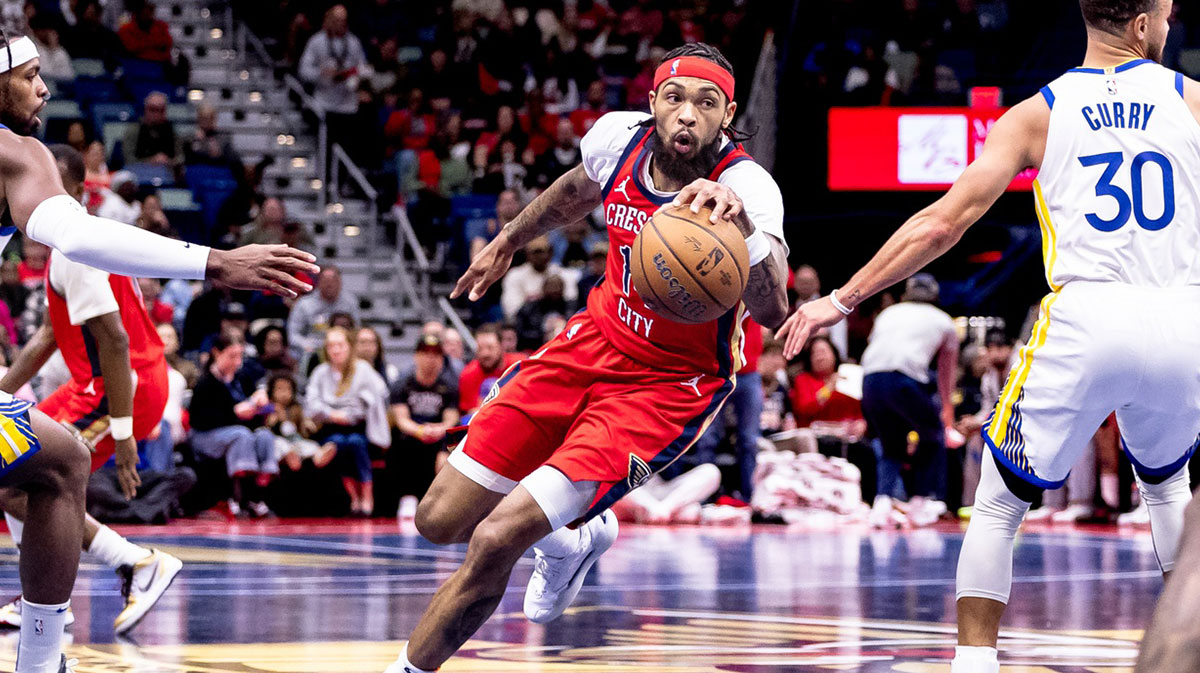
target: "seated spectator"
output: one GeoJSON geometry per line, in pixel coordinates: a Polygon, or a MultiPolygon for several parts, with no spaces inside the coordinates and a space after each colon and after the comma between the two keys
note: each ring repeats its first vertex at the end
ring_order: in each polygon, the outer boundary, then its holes
{"type": "Polygon", "coordinates": [[[161,298],[164,302],[173,307],[174,313],[173,323],[177,330],[181,329],[191,304],[204,287],[201,281],[178,279],[171,279],[164,284],[161,298]]]}
{"type": "Polygon", "coordinates": [[[7,307],[11,316],[18,317],[24,312],[31,291],[21,282],[20,264],[15,258],[9,258],[0,263],[0,299],[7,307]]]}
{"type": "MultiPolygon", "coordinates": [[[[215,331],[208,335],[202,344],[201,351],[206,352],[211,352],[213,344],[219,335],[230,333],[236,334],[243,339],[243,348],[248,362],[257,356],[257,349],[245,342],[249,321],[249,317],[245,304],[237,301],[227,301],[220,306],[220,318],[215,331]]],[[[247,367],[243,362],[243,368],[253,374],[259,375],[255,382],[261,378],[261,373],[256,361],[247,367]]]]}
{"type": "Polygon", "coordinates": [[[53,80],[74,80],[75,74],[68,52],[61,44],[59,33],[53,21],[46,14],[40,14],[31,19],[29,28],[32,32],[32,39],[37,49],[40,60],[40,74],[44,79],[53,80]]]}
{"type": "MultiPolygon", "coordinates": [[[[348,332],[341,328],[331,328],[325,335],[325,361],[312,372],[306,389],[305,406],[311,416],[320,426],[316,438],[318,442],[334,444],[345,468],[343,484],[350,498],[352,516],[370,517],[374,509],[374,489],[368,436],[377,437],[378,429],[369,427],[382,421],[384,436],[388,435],[386,412],[387,385],[370,365],[358,359],[348,332]]],[[[385,446],[391,441],[386,438],[375,443],[385,446]]]]}
{"type": "Polygon", "coordinates": [[[345,330],[349,333],[353,333],[357,328],[355,317],[346,312],[339,311],[330,315],[329,322],[330,328],[339,328],[345,330]]]}
{"type": "Polygon", "coordinates": [[[62,41],[72,59],[94,59],[103,61],[110,70],[115,69],[118,58],[125,52],[124,47],[119,37],[102,22],[103,9],[99,0],[80,0],[73,11],[78,20],[70,25],[62,37],[62,41]]]}
{"type": "Polygon", "coordinates": [[[500,330],[500,340],[502,351],[507,354],[509,353],[518,355],[523,358],[525,354],[520,351],[517,346],[518,338],[515,326],[510,322],[501,323],[500,330]]]}
{"type": "Polygon", "coordinates": [[[318,429],[316,423],[306,416],[298,395],[296,380],[286,373],[276,373],[268,381],[267,388],[271,409],[265,420],[265,424],[276,436],[276,449],[283,464],[293,471],[299,471],[307,459],[318,469],[326,467],[336,455],[338,449],[332,444],[321,445],[311,439],[318,429]]]}
{"type": "Polygon", "coordinates": [[[115,220],[130,225],[135,225],[141,213],[142,204],[137,200],[138,185],[136,176],[131,171],[122,170],[112,174],[109,189],[100,189],[101,195],[101,200],[96,210],[97,216],[115,220]]]}
{"type": "Polygon", "coordinates": [[[546,343],[546,323],[553,315],[560,318],[570,315],[571,311],[564,298],[564,280],[558,276],[550,276],[545,279],[540,297],[527,303],[518,311],[515,321],[518,334],[518,349],[525,351],[535,350],[546,343]]]}
{"type": "MultiPolygon", "coordinates": [[[[179,403],[182,411],[182,391],[191,389],[195,385],[201,373],[194,363],[180,355],[179,350],[180,344],[177,332],[170,324],[160,324],[155,328],[164,346],[164,356],[169,368],[169,378],[172,371],[182,376],[183,385],[179,390],[180,394],[179,403]]],[[[182,431],[182,414],[179,419],[178,429],[182,431]]],[[[184,437],[179,434],[176,441],[183,441],[184,437]]]]}
{"type": "Polygon", "coordinates": [[[579,138],[575,134],[573,125],[565,116],[558,120],[556,129],[555,142],[553,146],[538,156],[533,171],[533,184],[543,188],[549,186],[552,182],[582,161],[582,156],[579,144],[579,138]]]}
{"type": "Polygon", "coordinates": [[[282,374],[295,375],[298,370],[298,363],[291,353],[288,344],[286,330],[277,325],[269,325],[258,331],[255,339],[258,350],[258,361],[266,372],[273,376],[282,374]]]}
{"type": "Polygon", "coordinates": [[[133,58],[162,63],[170,63],[173,40],[167,23],[155,17],[156,8],[153,2],[146,0],[126,0],[126,6],[131,18],[119,28],[118,35],[124,48],[133,58]]]}
{"type": "Polygon", "coordinates": [[[167,120],[166,113],[168,102],[167,96],[160,92],[154,92],[145,97],[143,115],[138,124],[132,127],[124,138],[123,149],[127,162],[141,162],[165,165],[173,164],[182,157],[182,151],[172,123],[167,120]]]}
{"type": "Polygon", "coordinates": [[[85,173],[85,180],[84,184],[85,194],[83,202],[88,209],[89,213],[95,214],[98,207],[103,201],[106,192],[110,190],[112,177],[109,172],[106,161],[104,144],[99,141],[92,141],[87,147],[84,153],[85,173]]]}
{"type": "Polygon", "coordinates": [[[459,378],[459,408],[465,418],[474,414],[488,394],[498,378],[510,367],[522,359],[517,354],[502,350],[500,327],[493,323],[478,327],[474,334],[476,341],[476,359],[466,365],[459,378]]]}
{"type": "Polygon", "coordinates": [[[169,324],[173,321],[174,313],[173,307],[161,301],[162,284],[159,280],[151,278],[137,278],[144,305],[148,314],[155,325],[169,324]]]}
{"type": "Polygon", "coordinates": [[[481,133],[476,144],[486,148],[486,154],[491,154],[497,151],[502,140],[511,140],[515,150],[523,150],[528,142],[528,137],[518,124],[515,110],[510,105],[501,105],[497,110],[494,129],[481,133]]]}
{"type": "Polygon", "coordinates": [[[20,281],[28,288],[40,287],[44,284],[46,264],[49,258],[49,248],[45,245],[28,238],[24,238],[24,248],[21,262],[18,267],[20,281]]]}
{"type": "MultiPolygon", "coordinates": [[[[285,236],[285,228],[288,223],[286,206],[281,199],[270,197],[263,202],[255,219],[243,228],[238,243],[239,245],[262,244],[270,245],[282,243],[285,236]]],[[[308,249],[313,249],[314,245],[310,235],[300,227],[298,232],[301,238],[301,247],[308,249]]]]}
{"type": "Polygon", "coordinates": [[[865,435],[866,423],[863,419],[860,401],[845,394],[837,389],[840,378],[838,370],[841,364],[841,359],[829,338],[821,336],[812,339],[801,357],[804,369],[796,379],[792,395],[792,402],[798,427],[810,427],[814,422],[847,423],[846,438],[855,440],[865,435]]]}
{"type": "Polygon", "coordinates": [[[564,267],[575,269],[581,269],[586,266],[589,258],[589,250],[607,242],[605,236],[593,230],[588,220],[584,219],[555,230],[550,234],[554,261],[564,267]]]}
{"type": "Polygon", "coordinates": [[[240,157],[233,148],[229,136],[217,129],[217,109],[209,103],[202,103],[196,107],[196,127],[195,134],[184,147],[184,159],[187,164],[200,164],[223,165],[235,168],[240,164],[240,157]]]}
{"type": "Polygon", "coordinates": [[[134,224],[138,227],[159,235],[171,238],[176,237],[163,208],[161,198],[158,193],[154,192],[146,195],[142,200],[141,211],[134,224]]]}
{"type": "Polygon", "coordinates": [[[86,148],[87,144],[92,140],[90,132],[83,120],[74,120],[69,123],[66,132],[65,144],[72,148],[82,153],[86,148]]]}
{"type": "Polygon", "coordinates": [[[536,239],[528,244],[525,251],[527,258],[526,263],[511,269],[503,278],[501,302],[506,319],[514,319],[522,306],[540,297],[547,277],[557,276],[564,281],[563,298],[569,303],[574,303],[577,298],[578,284],[578,274],[566,269],[552,262],[550,241],[544,236],[536,239]]]}
{"type": "Polygon", "coordinates": [[[362,327],[357,330],[355,341],[356,356],[368,363],[386,382],[390,386],[399,380],[400,376],[399,370],[394,364],[387,362],[384,356],[382,341],[377,331],[369,327],[362,327]]]}
{"type": "Polygon", "coordinates": [[[786,368],[787,363],[783,356],[783,342],[772,340],[764,343],[762,352],[760,356],[758,369],[762,379],[763,393],[762,416],[760,426],[763,435],[769,435],[797,427],[792,409],[791,396],[792,391],[786,368]]]}
{"type": "Polygon", "coordinates": [[[594,245],[590,248],[586,265],[582,271],[577,287],[578,302],[585,306],[588,295],[601,279],[605,273],[609,249],[606,241],[594,245]]]}
{"type": "Polygon", "coordinates": [[[457,385],[445,370],[445,357],[440,339],[432,334],[422,337],[414,354],[414,370],[410,375],[396,382],[390,389],[391,408],[398,428],[404,439],[389,455],[389,467],[399,476],[401,500],[399,506],[400,517],[411,519],[415,514],[418,500],[423,496],[447,458],[445,437],[448,430],[458,425],[460,417],[457,407],[459,395],[457,385]]]}
{"type": "Polygon", "coordinates": [[[225,459],[229,476],[234,480],[234,493],[228,504],[231,513],[236,517],[245,511],[257,518],[268,516],[270,511],[265,503],[265,488],[279,468],[275,450],[274,435],[261,424],[268,402],[265,391],[255,391],[253,382],[246,380],[241,374],[245,346],[237,334],[222,334],[214,341],[211,352],[211,363],[196,385],[188,409],[193,432],[191,443],[197,453],[212,459],[225,459]]]}
{"type": "Polygon", "coordinates": [[[447,328],[442,335],[442,345],[446,358],[447,371],[454,377],[456,383],[465,365],[464,359],[465,351],[465,346],[462,335],[457,329],[447,328]]]}
{"type": "Polygon", "coordinates": [[[335,265],[324,265],[316,281],[316,290],[297,300],[292,309],[287,322],[289,342],[300,357],[316,351],[323,343],[325,330],[329,327],[331,318],[334,313],[344,313],[355,319],[358,312],[356,303],[342,293],[342,280],[340,271],[335,265]]]}
{"type": "Polygon", "coordinates": [[[597,78],[588,86],[584,105],[570,113],[569,118],[573,125],[575,135],[582,138],[596,121],[610,110],[607,101],[607,93],[604,82],[597,78]]]}

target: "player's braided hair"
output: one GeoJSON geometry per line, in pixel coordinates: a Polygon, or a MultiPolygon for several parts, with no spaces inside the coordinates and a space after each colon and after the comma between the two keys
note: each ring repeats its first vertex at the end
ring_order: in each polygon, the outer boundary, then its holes
{"type": "MultiPolygon", "coordinates": [[[[698,57],[713,62],[733,75],[734,73],[732,65],[716,47],[703,42],[685,44],[672,50],[666,54],[660,63],[665,63],[673,59],[688,56],[698,57]]],[[[736,128],[732,123],[721,130],[734,142],[744,142],[754,137],[756,131],[746,132],[736,128]]],[[[638,126],[653,127],[655,123],[653,116],[641,122],[638,126]]]]}
{"type": "Polygon", "coordinates": [[[1142,13],[1152,13],[1155,7],[1155,0],[1080,0],[1080,6],[1085,21],[1088,25],[1113,34],[1121,34],[1128,23],[1142,13]]]}
{"type": "Polygon", "coordinates": [[[13,55],[11,49],[11,43],[16,40],[17,40],[24,36],[19,34],[11,35],[7,32],[2,24],[0,24],[0,39],[2,42],[7,54],[7,64],[9,68],[8,72],[11,77],[13,59],[13,55]]]}

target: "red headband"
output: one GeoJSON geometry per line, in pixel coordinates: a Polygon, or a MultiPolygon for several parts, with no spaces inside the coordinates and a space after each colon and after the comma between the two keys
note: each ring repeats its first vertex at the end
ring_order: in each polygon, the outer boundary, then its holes
{"type": "Polygon", "coordinates": [[[668,79],[675,77],[695,77],[707,80],[716,85],[726,96],[728,100],[732,102],[735,86],[735,81],[733,75],[718,64],[703,58],[692,56],[683,56],[662,63],[655,71],[654,90],[657,91],[662,83],[668,79]]]}

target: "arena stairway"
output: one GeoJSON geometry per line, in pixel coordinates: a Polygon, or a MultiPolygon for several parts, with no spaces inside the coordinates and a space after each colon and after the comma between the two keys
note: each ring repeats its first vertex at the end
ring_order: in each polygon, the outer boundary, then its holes
{"type": "Polygon", "coordinates": [[[290,219],[306,225],[316,244],[315,252],[323,263],[336,264],[343,272],[345,290],[359,299],[363,323],[378,328],[390,359],[402,362],[415,345],[420,323],[443,315],[432,292],[430,263],[412,249],[413,238],[400,233],[392,243],[373,203],[348,173],[344,164],[340,166],[341,184],[331,191],[321,177],[318,136],[311,115],[306,115],[296,81],[275,65],[255,37],[233,20],[226,4],[212,0],[163,0],[157,4],[159,15],[170,24],[176,47],[190,60],[192,70],[186,99],[195,104],[207,101],[218,109],[218,127],[231,135],[232,144],[249,166],[269,157],[273,161],[263,172],[263,193],[284,200],[290,219]]]}

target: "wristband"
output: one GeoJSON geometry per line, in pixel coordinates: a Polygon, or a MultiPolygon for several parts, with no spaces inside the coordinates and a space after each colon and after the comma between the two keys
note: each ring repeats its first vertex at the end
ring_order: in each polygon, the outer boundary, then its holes
{"type": "Polygon", "coordinates": [[[133,437],[133,421],[132,417],[127,416],[125,417],[110,417],[110,429],[112,436],[115,441],[123,441],[133,437]]]}
{"type": "Polygon", "coordinates": [[[770,255],[771,249],[771,245],[765,234],[760,230],[756,230],[750,236],[746,237],[745,242],[747,246],[750,266],[755,266],[763,261],[770,255]]]}
{"type": "Polygon", "coordinates": [[[838,311],[844,315],[847,316],[852,313],[853,309],[846,306],[837,298],[836,289],[830,292],[830,298],[831,302],[838,311]]]}

